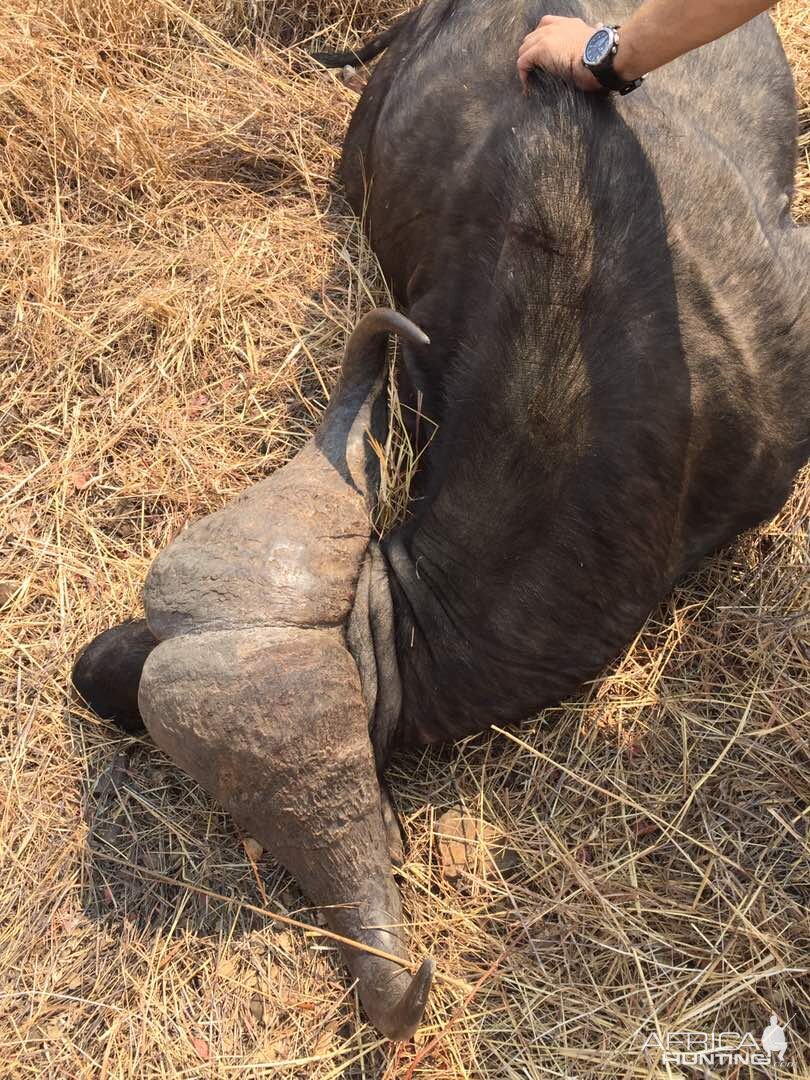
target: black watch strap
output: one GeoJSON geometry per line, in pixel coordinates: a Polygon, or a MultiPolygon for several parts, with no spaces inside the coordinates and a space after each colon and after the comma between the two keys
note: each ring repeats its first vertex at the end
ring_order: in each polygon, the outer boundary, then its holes
{"type": "Polygon", "coordinates": [[[606,67],[602,68],[588,68],[597,79],[606,89],[617,92],[622,95],[627,94],[640,87],[643,81],[643,76],[629,81],[622,78],[618,75],[612,67],[606,67]]]}

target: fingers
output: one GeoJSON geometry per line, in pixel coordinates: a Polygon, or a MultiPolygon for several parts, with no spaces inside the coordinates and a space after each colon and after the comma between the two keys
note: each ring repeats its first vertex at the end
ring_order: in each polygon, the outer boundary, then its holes
{"type": "Polygon", "coordinates": [[[540,21],[537,27],[524,38],[519,48],[518,53],[519,58],[529,49],[537,47],[542,45],[550,40],[550,35],[547,29],[554,24],[571,22],[574,21],[560,16],[550,15],[546,15],[540,21]]]}
{"type": "Polygon", "coordinates": [[[528,87],[528,76],[533,67],[539,67],[570,80],[583,89],[593,89],[588,80],[599,86],[598,82],[584,68],[581,74],[578,67],[585,45],[593,30],[581,19],[546,14],[540,21],[536,28],[526,35],[519,47],[517,66],[519,76],[525,92],[528,87]]]}
{"type": "Polygon", "coordinates": [[[544,31],[542,27],[528,34],[519,48],[517,66],[519,75],[525,89],[527,89],[529,72],[535,67],[546,67],[550,70],[556,70],[553,61],[553,56],[549,48],[548,30],[544,31]]]}
{"type": "Polygon", "coordinates": [[[530,42],[535,42],[541,38],[543,29],[555,24],[575,21],[565,17],[554,15],[544,15],[541,19],[535,29],[526,35],[520,47],[519,52],[526,48],[530,42]]]}
{"type": "Polygon", "coordinates": [[[536,45],[539,39],[540,31],[536,30],[525,37],[518,50],[518,56],[521,56],[526,51],[536,45]]]}
{"type": "Polygon", "coordinates": [[[529,73],[536,65],[534,54],[533,50],[527,50],[520,54],[517,65],[518,73],[525,91],[528,87],[528,79],[529,73]]]}

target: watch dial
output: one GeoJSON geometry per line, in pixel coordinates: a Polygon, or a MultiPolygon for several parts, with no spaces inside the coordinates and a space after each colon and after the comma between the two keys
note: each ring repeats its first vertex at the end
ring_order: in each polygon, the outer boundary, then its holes
{"type": "Polygon", "coordinates": [[[593,65],[599,64],[608,54],[612,45],[612,36],[608,30],[603,28],[597,31],[590,39],[587,44],[585,51],[585,59],[586,63],[593,65]]]}

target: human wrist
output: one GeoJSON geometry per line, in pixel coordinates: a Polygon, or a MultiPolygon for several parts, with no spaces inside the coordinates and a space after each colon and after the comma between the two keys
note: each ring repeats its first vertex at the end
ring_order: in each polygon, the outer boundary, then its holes
{"type": "Polygon", "coordinates": [[[579,89],[590,92],[603,90],[605,89],[590,69],[583,63],[582,58],[578,56],[571,64],[570,75],[571,80],[579,89]]]}
{"type": "Polygon", "coordinates": [[[634,34],[630,25],[619,27],[619,47],[614,57],[613,64],[613,71],[622,79],[631,82],[646,74],[646,70],[641,59],[639,58],[634,34]]]}

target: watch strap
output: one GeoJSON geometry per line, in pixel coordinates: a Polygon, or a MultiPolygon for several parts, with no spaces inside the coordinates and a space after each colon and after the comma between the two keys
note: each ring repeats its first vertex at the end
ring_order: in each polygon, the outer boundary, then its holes
{"type": "Polygon", "coordinates": [[[602,68],[589,67],[589,69],[597,79],[606,89],[617,92],[621,95],[627,94],[638,88],[644,80],[644,75],[633,80],[627,80],[620,77],[612,67],[602,68]]]}

